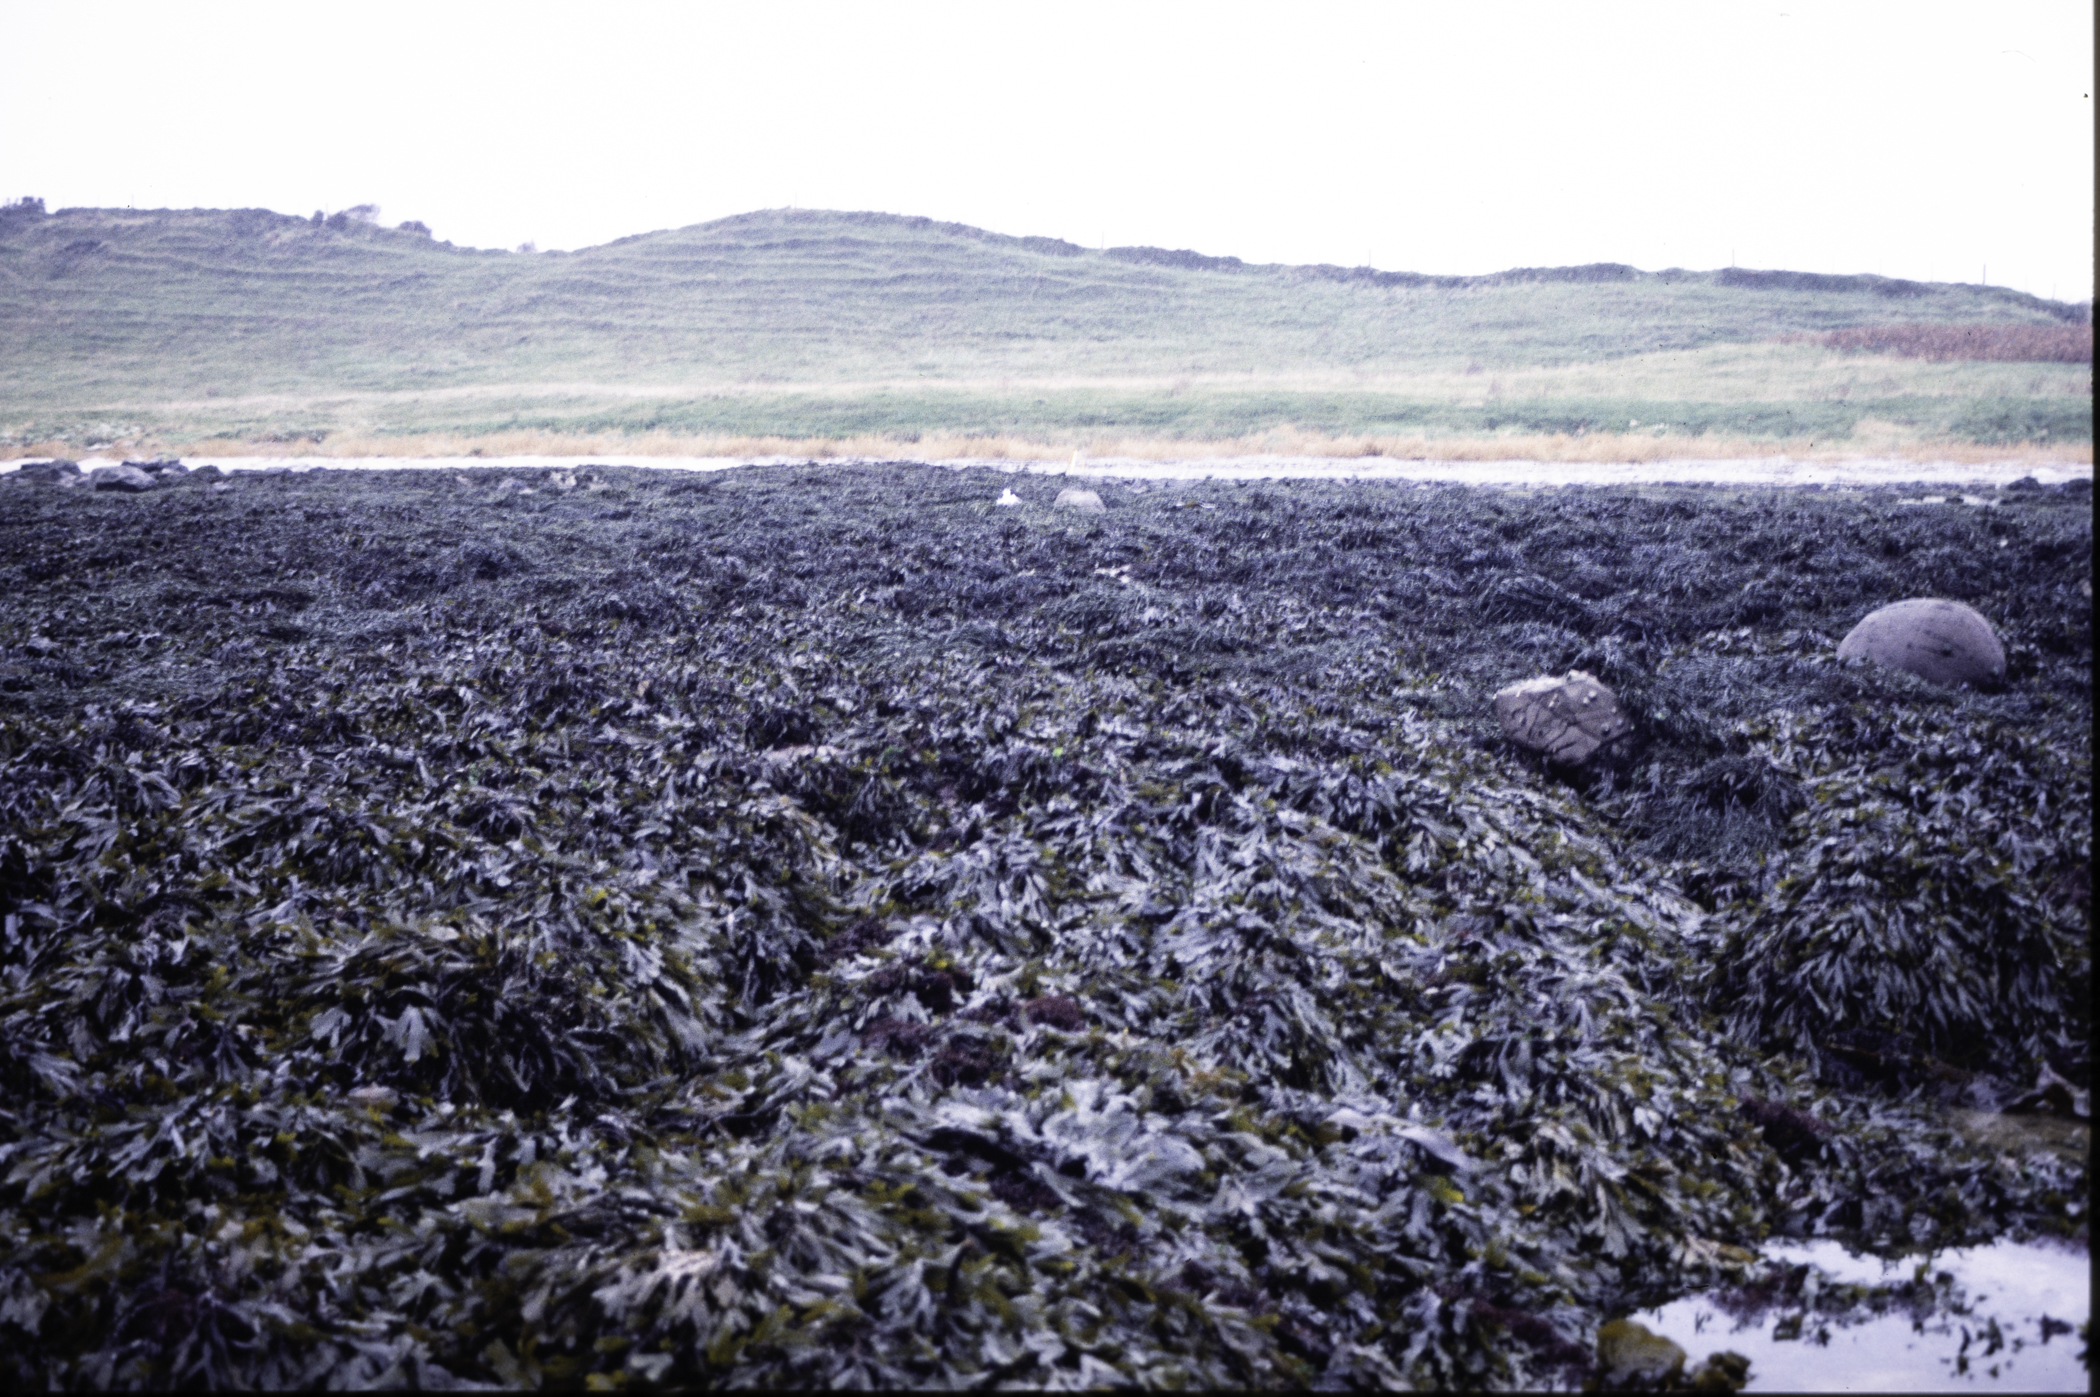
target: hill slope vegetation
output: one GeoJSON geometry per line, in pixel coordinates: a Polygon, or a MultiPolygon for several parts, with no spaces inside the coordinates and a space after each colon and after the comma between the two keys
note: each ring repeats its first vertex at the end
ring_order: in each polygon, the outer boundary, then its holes
{"type": "Polygon", "coordinates": [[[1062,440],[1110,430],[1213,440],[1271,428],[1425,434],[1602,430],[1637,421],[1691,432],[1847,436],[1862,419],[1961,440],[2089,439],[2090,363],[1936,363],[1780,338],[1913,325],[2065,326],[2085,310],[1998,288],[1748,270],[1644,272],[1613,264],[1450,278],[1325,266],[1268,266],[1147,247],[1098,250],[891,215],[774,209],[560,254],[472,250],[347,218],[302,219],[261,210],[59,210],[17,205],[0,214],[0,396],[16,410],[0,427],[14,442],[159,433],[249,436],[517,429],[911,436],[920,431],[1033,434],[1062,440]]]}

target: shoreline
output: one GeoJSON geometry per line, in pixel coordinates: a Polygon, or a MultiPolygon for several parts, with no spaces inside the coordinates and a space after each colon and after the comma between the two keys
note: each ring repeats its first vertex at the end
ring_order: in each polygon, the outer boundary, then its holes
{"type": "MultiPolygon", "coordinates": [[[[2072,461],[2042,462],[2016,458],[1987,461],[1920,461],[1906,458],[1692,457],[1613,462],[1524,459],[1492,460],[1268,455],[1206,456],[1156,460],[1125,456],[1021,459],[956,457],[932,460],[873,455],[825,458],[826,465],[934,464],[956,470],[985,469],[1007,474],[1063,475],[1138,483],[1196,480],[1361,480],[1535,488],[1623,485],[1798,486],[1802,487],[2005,486],[2025,477],[2045,486],[2093,479],[2092,464],[2072,461]]],[[[610,454],[453,457],[377,457],[202,455],[181,458],[193,469],[209,464],[226,473],[328,470],[454,471],[500,469],[570,470],[595,466],[704,472],[750,467],[811,464],[814,458],[799,455],[692,457],[610,454]]],[[[96,455],[79,460],[83,472],[124,458],[96,455]]],[[[14,473],[23,461],[0,463],[0,475],[14,473]]]]}

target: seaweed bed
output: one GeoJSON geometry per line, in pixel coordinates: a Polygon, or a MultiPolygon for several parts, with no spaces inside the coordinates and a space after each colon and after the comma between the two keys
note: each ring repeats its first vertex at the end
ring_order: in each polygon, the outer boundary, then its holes
{"type": "Polygon", "coordinates": [[[1973,1144],[1956,1126],[1987,1111],[2081,1112],[2089,1074],[2090,488],[2008,488],[1983,505],[1903,503],[1893,491],[1512,490],[1362,483],[1108,485],[1102,514],[1050,509],[1056,481],[901,464],[671,475],[600,469],[582,482],[410,472],[203,476],[137,496],[0,481],[0,1385],[222,1384],[1529,1385],[1583,1382],[1605,1320],[1742,1274],[1762,1239],[1829,1235],[1883,1251],[2041,1233],[2086,1237],[2083,1153],[1973,1144]],[[1999,625],[2011,667],[1993,692],[1951,691],[1834,660],[1835,639],[1872,605],[1914,594],[1969,600],[1999,625]],[[1641,729],[1627,764],[1590,777],[1545,769],[1503,744],[1486,707],[1496,686],[1575,665],[1616,687],[1641,729]]]}

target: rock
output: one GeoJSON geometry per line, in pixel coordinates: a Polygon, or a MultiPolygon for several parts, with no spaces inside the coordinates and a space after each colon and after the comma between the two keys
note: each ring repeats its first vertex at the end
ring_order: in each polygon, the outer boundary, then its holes
{"type": "Polygon", "coordinates": [[[2002,677],[2007,666],[2004,650],[1988,621],[1980,613],[1961,603],[1935,598],[1912,598],[1890,604],[1870,613],[1845,636],[1836,653],[1843,660],[1862,658],[1909,672],[1931,683],[1948,687],[2002,677]]]}
{"type": "Polygon", "coordinates": [[[186,473],[185,479],[190,482],[197,483],[221,480],[224,473],[215,465],[208,463],[186,473]]]}
{"type": "Polygon", "coordinates": [[[998,507],[1019,507],[1023,502],[1021,498],[1009,488],[1004,490],[994,503],[998,507]]]}
{"type": "Polygon", "coordinates": [[[1060,491],[1055,501],[1055,507],[1098,512],[1105,510],[1105,506],[1099,494],[1092,490],[1076,488],[1067,488],[1060,491]]]}
{"type": "Polygon", "coordinates": [[[94,490],[136,493],[152,491],[156,485],[154,476],[137,467],[129,465],[115,465],[96,468],[87,475],[88,482],[94,490]]]}
{"type": "Polygon", "coordinates": [[[164,484],[174,477],[188,474],[188,468],[177,458],[156,458],[144,461],[126,460],[123,465],[144,470],[164,484]]]}
{"type": "Polygon", "coordinates": [[[2047,1115],[2017,1115],[1952,1108],[1945,1113],[1949,1125],[1969,1143],[1996,1154],[2023,1157],[2035,1153],[2049,1154],[2074,1167],[2083,1167],[2090,1155],[2090,1121],[2047,1115]]]}
{"type": "Polygon", "coordinates": [[[1601,1326],[1598,1332],[1598,1349],[1601,1385],[1606,1389],[1664,1388],[1674,1384],[1682,1374],[1687,1355],[1679,1345],[1630,1320],[1616,1320],[1601,1326]]]}
{"type": "Polygon", "coordinates": [[[71,460],[55,459],[53,460],[24,462],[19,468],[17,473],[22,479],[41,484],[54,484],[77,479],[82,475],[79,466],[71,460]]]}
{"type": "Polygon", "coordinates": [[[1695,1393],[1731,1393],[1741,1391],[1746,1385],[1752,1364],[1748,1358],[1733,1351],[1721,1351],[1709,1355],[1708,1359],[1689,1375],[1686,1385],[1695,1393]]]}
{"type": "Polygon", "coordinates": [[[575,472],[558,470],[549,473],[546,479],[549,486],[557,492],[566,493],[575,490],[579,483],[575,472]]]}
{"type": "Polygon", "coordinates": [[[1632,725],[1611,691],[1586,672],[1572,669],[1564,678],[1542,676],[1509,686],[1494,694],[1494,708],[1505,735],[1520,746],[1567,766],[1583,766],[1602,754],[1608,759],[1621,753],[1632,737],[1632,725]]]}

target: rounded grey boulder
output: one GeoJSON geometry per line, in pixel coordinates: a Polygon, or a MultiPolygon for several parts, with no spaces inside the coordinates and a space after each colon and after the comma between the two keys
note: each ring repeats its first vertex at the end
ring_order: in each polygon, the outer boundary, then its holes
{"type": "Polygon", "coordinates": [[[1974,609],[1955,601],[1933,598],[1912,598],[1889,604],[1870,613],[1847,634],[1837,649],[1840,660],[1861,659],[1906,671],[1936,685],[1951,686],[2003,677],[2007,665],[2003,647],[1988,621],[1974,609]]]}
{"type": "Polygon", "coordinates": [[[1105,506],[1099,494],[1093,490],[1072,487],[1061,490],[1054,503],[1054,507],[1098,512],[1104,510],[1105,506]]]}

